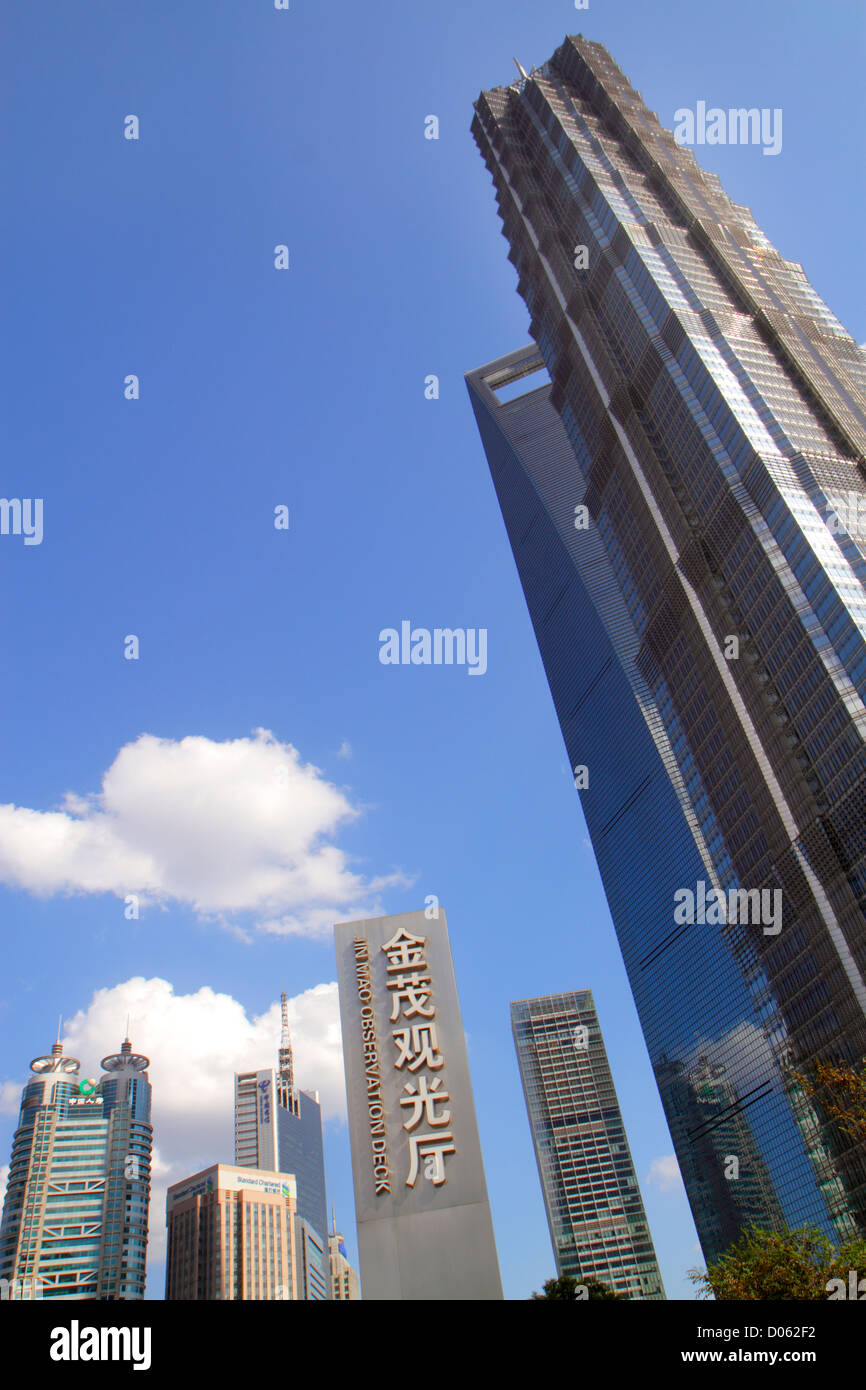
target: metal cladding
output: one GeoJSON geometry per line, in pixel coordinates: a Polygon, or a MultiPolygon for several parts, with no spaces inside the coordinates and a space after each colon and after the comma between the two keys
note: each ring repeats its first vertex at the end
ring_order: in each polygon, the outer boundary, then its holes
{"type": "Polygon", "coordinates": [[[817,1058],[858,1060],[866,1046],[866,356],[812,289],[800,265],[782,258],[753,220],[661,125],[600,44],[568,38],[548,63],[510,86],[482,93],[472,130],[494,181],[499,209],[536,344],[469,374],[468,386],[704,1250],[710,1258],[746,1224],[817,1224],[840,1237],[866,1230],[866,1153],[817,1109],[797,1077],[817,1058]],[[544,365],[551,383],[505,403],[496,392],[544,365]]]}
{"type": "Polygon", "coordinates": [[[558,1275],[598,1281],[631,1300],[662,1300],[665,1294],[592,995],[589,990],[516,1001],[511,1004],[512,1028],[558,1275]]]}

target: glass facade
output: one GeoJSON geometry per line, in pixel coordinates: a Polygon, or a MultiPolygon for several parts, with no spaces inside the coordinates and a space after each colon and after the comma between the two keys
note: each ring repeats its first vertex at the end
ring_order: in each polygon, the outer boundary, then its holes
{"type": "Polygon", "coordinates": [[[293,1175],[296,1182],[301,1269],[310,1273],[305,1285],[310,1299],[330,1296],[330,1278],[328,1272],[328,1231],[321,1109],[317,1094],[300,1090],[290,1085],[272,1068],[235,1075],[235,1156],[237,1165],[276,1171],[293,1175]]]}
{"type": "Polygon", "coordinates": [[[103,1059],[104,1074],[99,1082],[79,1081],[79,1062],[64,1055],[59,1041],[49,1055],[31,1062],[34,1077],[23,1090],[18,1128],[14,1136],[0,1238],[0,1280],[13,1297],[32,1296],[48,1299],[134,1300],[144,1298],[152,1137],[150,1121],[151,1090],[146,1072],[148,1059],[133,1053],[126,1039],[120,1053],[103,1059]]]}
{"type": "Polygon", "coordinates": [[[557,1276],[570,1275],[580,1280],[596,1279],[632,1299],[664,1299],[664,1291],[591,992],[584,991],[513,1002],[511,1006],[512,1028],[557,1268],[557,1276]]]}
{"type": "Polygon", "coordinates": [[[509,87],[483,92],[472,129],[490,173],[535,344],[468,375],[468,386],[704,1250],[712,1258],[744,1224],[817,1224],[840,1236],[866,1229],[866,1153],[812,1104],[797,1078],[819,1057],[853,1061],[866,1054],[866,595],[866,357],[815,293],[799,265],[781,258],[753,220],[661,125],[601,46],[578,37],[567,39],[548,63],[509,87]],[[496,393],[544,365],[551,383],[505,402],[496,393]]]}
{"type": "Polygon", "coordinates": [[[326,1301],[331,1299],[332,1293],[329,1258],[327,1244],[323,1244],[317,1230],[312,1227],[309,1222],[299,1216],[297,1222],[299,1258],[299,1279],[305,1301],[326,1301]]]}
{"type": "Polygon", "coordinates": [[[278,1147],[278,1167],[280,1171],[295,1174],[298,1190],[298,1216],[314,1230],[321,1249],[327,1252],[327,1212],[321,1110],[317,1096],[299,1090],[296,1094],[296,1110],[278,1104],[277,1111],[278,1147]]]}

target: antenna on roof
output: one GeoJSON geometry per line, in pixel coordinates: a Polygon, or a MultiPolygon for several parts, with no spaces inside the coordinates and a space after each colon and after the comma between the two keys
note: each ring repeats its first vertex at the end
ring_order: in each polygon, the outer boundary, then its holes
{"type": "Polygon", "coordinates": [[[290,1093],[294,1088],[293,1056],[288,1018],[288,999],[284,989],[281,994],[281,1033],[279,1053],[279,1079],[284,1082],[290,1093]]]}

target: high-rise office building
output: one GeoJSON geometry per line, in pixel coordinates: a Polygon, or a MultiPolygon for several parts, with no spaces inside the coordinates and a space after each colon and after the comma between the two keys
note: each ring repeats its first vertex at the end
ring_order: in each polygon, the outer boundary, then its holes
{"type": "Polygon", "coordinates": [[[631,1299],[665,1299],[664,1290],[591,992],[583,991],[517,1001],[511,1004],[512,1027],[558,1276],[569,1275],[585,1281],[593,1278],[631,1299]]]}
{"type": "Polygon", "coordinates": [[[332,1221],[332,1228],[329,1234],[329,1246],[332,1299],[344,1301],[360,1300],[361,1296],[359,1276],[349,1262],[344,1241],[343,1235],[337,1232],[335,1216],[332,1221]]]}
{"type": "Polygon", "coordinates": [[[0,1278],[16,1297],[19,1289],[43,1298],[74,1300],[136,1300],[144,1297],[152,1136],[150,1120],[151,1089],[147,1075],[148,1058],[133,1053],[127,1037],[119,1053],[103,1058],[104,1075],[97,1081],[79,1078],[80,1061],[65,1055],[59,1037],[51,1052],[30,1062],[33,1077],[24,1088],[13,1146],[0,1237],[0,1278]]]}
{"type": "Polygon", "coordinates": [[[300,1264],[309,1298],[317,1299],[330,1297],[327,1214],[321,1109],[317,1092],[299,1090],[295,1085],[292,1048],[289,1030],[287,995],[281,994],[282,1026],[278,1067],[235,1075],[235,1164],[294,1175],[297,1185],[297,1215],[300,1226],[300,1264]]]}
{"type": "Polygon", "coordinates": [[[278,1172],[217,1164],[169,1187],[166,1202],[167,1240],[166,1273],[166,1301],[298,1300],[304,1297],[301,1271],[300,1232],[296,1217],[296,1187],[294,1177],[278,1172]]]}
{"type": "Polygon", "coordinates": [[[866,1229],[866,1153],[813,1107],[796,1076],[818,1057],[854,1060],[866,1053],[866,535],[866,357],[811,287],[800,266],[780,256],[753,220],[661,125],[600,44],[568,38],[543,67],[479,98],[472,129],[493,180],[534,343],[468,375],[469,390],[645,1036],[706,1256],[728,1241],[705,1200],[714,1183],[727,1182],[727,1234],[761,1215],[763,1225],[814,1223],[839,1236],[866,1229]],[[683,1082],[704,1068],[725,1079],[728,1112],[717,1129],[682,1121],[683,1082]],[[726,1178],[729,1135],[740,1135],[739,1178],[726,1178]],[[706,1188],[696,1180],[696,1150],[719,1169],[706,1188]],[[529,391],[511,395],[524,375],[529,391]]]}

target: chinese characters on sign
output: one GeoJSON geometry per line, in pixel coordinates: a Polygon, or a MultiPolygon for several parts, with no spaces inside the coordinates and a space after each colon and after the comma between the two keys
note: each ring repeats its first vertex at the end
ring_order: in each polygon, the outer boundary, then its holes
{"type": "Polygon", "coordinates": [[[447,922],[441,905],[432,917],[424,910],[334,924],[361,1277],[366,1300],[406,1301],[502,1299],[502,1293],[447,922]]]}
{"type": "Polygon", "coordinates": [[[423,1175],[439,1187],[446,1181],[445,1156],[457,1152],[450,1129],[451,1111],[446,1107],[451,1095],[442,1088],[442,1077],[426,1075],[440,1070],[445,1060],[439,1050],[431,976],[424,952],[426,937],[413,935],[401,928],[381,949],[386,955],[387,990],[392,991],[390,1022],[408,1025],[392,1029],[392,1040],[397,1050],[394,1068],[417,1074],[416,1079],[406,1079],[399,1105],[407,1113],[402,1125],[409,1135],[410,1166],[405,1185],[414,1188],[419,1172],[419,1159],[423,1166],[423,1175]]]}
{"type": "Polygon", "coordinates": [[[263,1080],[259,1084],[260,1124],[270,1124],[269,1081],[263,1080]]]}

